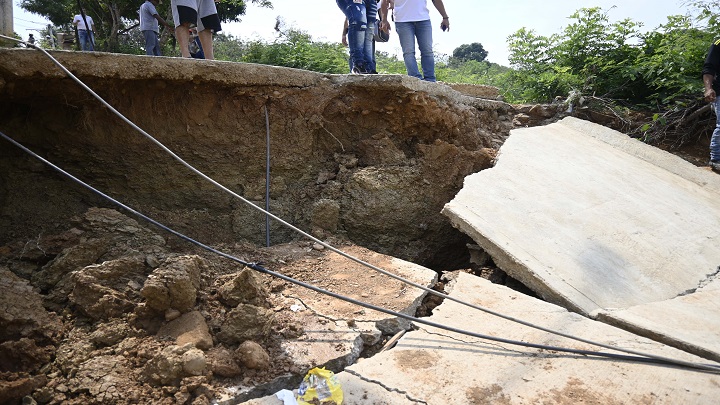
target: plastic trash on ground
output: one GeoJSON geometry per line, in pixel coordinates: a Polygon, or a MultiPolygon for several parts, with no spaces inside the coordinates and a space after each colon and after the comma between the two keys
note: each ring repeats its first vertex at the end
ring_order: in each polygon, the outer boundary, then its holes
{"type": "Polygon", "coordinates": [[[343,392],[339,382],[333,372],[322,368],[313,368],[305,376],[298,390],[298,405],[329,404],[341,405],[343,400],[343,392]]]}

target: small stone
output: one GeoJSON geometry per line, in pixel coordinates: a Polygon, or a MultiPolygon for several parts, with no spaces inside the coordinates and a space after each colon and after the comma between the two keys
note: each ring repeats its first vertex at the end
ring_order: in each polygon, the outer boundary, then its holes
{"type": "Polygon", "coordinates": [[[166,310],[164,315],[167,322],[173,321],[181,316],[181,312],[173,308],[168,308],[170,309],[166,310]]]}

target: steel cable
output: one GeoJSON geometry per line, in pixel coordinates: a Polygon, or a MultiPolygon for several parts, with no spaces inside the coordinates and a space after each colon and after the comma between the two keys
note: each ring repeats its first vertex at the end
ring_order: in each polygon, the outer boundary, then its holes
{"type": "MultiPolygon", "coordinates": [[[[346,258],[380,273],[431,294],[492,315],[515,323],[580,342],[608,349],[657,360],[657,361],[675,363],[675,360],[664,357],[611,345],[582,338],[551,329],[500,313],[487,308],[470,303],[432,289],[396,275],[348,254],[296,227],[246,199],[211,178],[188,163],[148,133],[127,118],[81,81],[44,49],[15,38],[0,35],[0,37],[25,44],[42,52],[65,73],[122,120],[158,146],[176,160],[191,171],[212,184],[248,205],[292,230],[336,253],[346,258]]],[[[706,365],[714,370],[720,370],[720,366],[706,365]]]]}

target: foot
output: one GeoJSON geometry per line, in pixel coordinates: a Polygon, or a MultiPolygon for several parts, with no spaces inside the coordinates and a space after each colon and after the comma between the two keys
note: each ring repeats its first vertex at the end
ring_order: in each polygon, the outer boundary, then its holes
{"type": "Polygon", "coordinates": [[[713,171],[720,172],[720,161],[712,160],[709,163],[709,165],[713,171]]]}
{"type": "Polygon", "coordinates": [[[367,74],[369,73],[364,66],[360,65],[358,66],[353,67],[352,72],[354,74],[367,74]]]}

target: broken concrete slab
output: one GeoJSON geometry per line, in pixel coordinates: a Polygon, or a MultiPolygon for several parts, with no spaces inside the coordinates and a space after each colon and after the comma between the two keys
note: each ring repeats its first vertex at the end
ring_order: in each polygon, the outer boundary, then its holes
{"type": "MultiPolygon", "coordinates": [[[[720,376],[676,367],[600,358],[527,348],[484,340],[419,324],[419,329],[405,334],[395,348],[353,365],[337,375],[345,394],[344,404],[447,404],[492,403],[531,404],[540,403],[712,403],[720,393],[720,376]]],[[[459,273],[456,282],[449,287],[451,296],[518,318],[572,335],[646,353],[693,362],[707,362],[701,358],[568,311],[562,308],[464,273],[459,273]]],[[[449,326],[488,335],[534,343],[586,350],[598,350],[592,346],[533,329],[445,300],[428,320],[449,326]]],[[[273,405],[283,403],[273,396],[245,402],[254,405],[273,405]]]]}
{"type": "MultiPolygon", "coordinates": [[[[706,172],[705,186],[651,163],[661,159],[690,171],[701,171],[682,160],[659,150],[643,148],[646,155],[641,158],[592,136],[593,130],[601,130],[607,135],[605,126],[589,125],[581,130],[569,124],[579,120],[567,117],[560,122],[543,127],[514,130],[501,150],[496,166],[467,177],[463,189],[443,210],[455,226],[469,235],[494,258],[501,268],[548,300],[587,314],[603,308],[619,308],[668,299],[694,289],[720,266],[720,192],[720,176],[706,172]]],[[[615,137],[623,137],[641,148],[641,144],[615,132],[615,137]]]]}
{"type": "Polygon", "coordinates": [[[720,361],[720,339],[718,339],[720,328],[720,316],[718,316],[718,308],[720,301],[720,280],[715,279],[691,294],[684,295],[668,300],[639,305],[624,309],[610,310],[602,310],[597,313],[596,319],[622,328],[715,361],[720,361]]]}
{"type": "MultiPolygon", "coordinates": [[[[515,130],[501,149],[496,166],[467,177],[462,191],[443,210],[455,226],[469,235],[492,256],[498,266],[548,300],[587,315],[670,300],[694,291],[716,273],[720,262],[720,176],[698,168],[672,155],[604,127],[573,118],[568,118],[548,126],[515,130]]],[[[661,313],[643,311],[656,328],[647,336],[676,335],[678,347],[708,347],[703,341],[678,343],[697,335],[680,337],[678,324],[661,313]]],[[[682,324],[695,322],[707,326],[704,311],[690,311],[682,324]]],[[[719,336],[720,327],[707,332],[719,336]]],[[[720,353],[720,342],[711,350],[720,353]]],[[[717,306],[718,298],[713,294],[713,301],[717,306]]]]}

